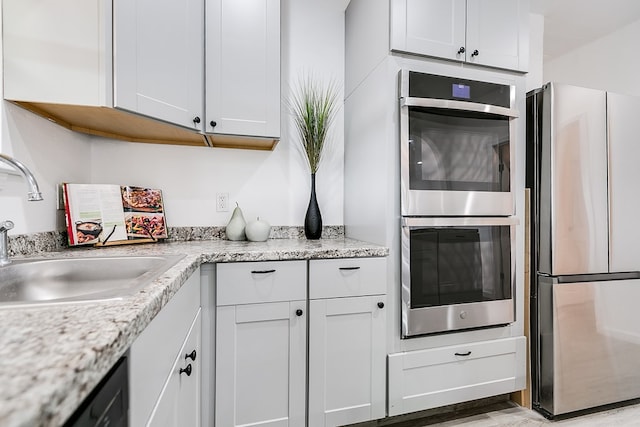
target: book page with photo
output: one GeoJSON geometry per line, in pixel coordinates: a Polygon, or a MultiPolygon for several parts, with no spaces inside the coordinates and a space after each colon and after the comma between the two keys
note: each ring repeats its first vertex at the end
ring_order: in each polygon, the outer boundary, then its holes
{"type": "Polygon", "coordinates": [[[128,236],[132,238],[146,238],[150,237],[155,239],[167,237],[167,231],[165,223],[164,208],[161,190],[129,186],[121,187],[123,206],[125,213],[125,222],[128,236]]]}
{"type": "Polygon", "coordinates": [[[98,245],[124,243],[135,240],[153,241],[167,237],[167,231],[164,214],[164,209],[161,190],[141,187],[100,184],[74,184],[64,183],[63,190],[69,246],[94,244],[98,245]]]}

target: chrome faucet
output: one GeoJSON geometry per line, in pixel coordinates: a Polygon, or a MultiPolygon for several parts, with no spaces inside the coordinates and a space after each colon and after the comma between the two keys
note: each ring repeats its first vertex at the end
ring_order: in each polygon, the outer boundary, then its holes
{"type": "Polygon", "coordinates": [[[25,165],[9,156],[0,153],[0,161],[5,163],[13,167],[17,170],[23,175],[27,182],[29,187],[28,198],[29,201],[39,201],[43,199],[36,180],[33,175],[25,165]]]}
{"type": "Polygon", "coordinates": [[[11,262],[8,255],[8,242],[7,231],[14,227],[14,222],[7,220],[0,222],[0,267],[8,264],[11,262]]]}
{"type": "MultiPolygon", "coordinates": [[[[0,162],[6,163],[19,171],[23,175],[27,182],[29,187],[28,198],[29,201],[39,201],[43,199],[36,180],[34,176],[26,166],[20,162],[6,155],[0,153],[0,162]]],[[[9,220],[7,220],[0,222],[0,267],[10,263],[9,255],[7,231],[14,227],[14,223],[9,220]]]]}

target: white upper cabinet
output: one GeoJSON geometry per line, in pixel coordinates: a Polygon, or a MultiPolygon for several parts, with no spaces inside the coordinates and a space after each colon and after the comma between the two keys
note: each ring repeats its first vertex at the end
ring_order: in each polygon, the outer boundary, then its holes
{"type": "Polygon", "coordinates": [[[114,40],[114,106],[150,117],[198,130],[202,130],[204,87],[204,5],[202,0],[192,0],[159,2],[151,0],[114,0],[113,12],[114,40]]]}
{"type": "Polygon", "coordinates": [[[206,116],[205,131],[209,133],[258,137],[279,138],[281,101],[280,90],[280,0],[211,0],[206,3],[206,116]]]}
{"type": "Polygon", "coordinates": [[[165,2],[109,0],[65,0],[50,2],[35,0],[3,0],[3,68],[4,98],[69,129],[85,133],[129,141],[205,146],[205,137],[193,128],[194,114],[203,115],[203,0],[189,0],[181,2],[165,2]]]}
{"type": "Polygon", "coordinates": [[[391,0],[391,35],[390,46],[392,50],[465,62],[486,66],[521,71],[526,71],[528,64],[528,17],[529,5],[528,0],[391,0]]]}
{"type": "Polygon", "coordinates": [[[149,0],[63,0],[52,2],[37,0],[3,0],[3,34],[4,98],[71,130],[128,141],[201,146],[205,145],[272,150],[280,136],[280,0],[191,0],[156,2],[149,0]]]}
{"type": "Polygon", "coordinates": [[[421,54],[456,60],[464,60],[466,5],[466,0],[453,0],[449,1],[437,0],[392,0],[391,9],[391,46],[392,50],[421,54]],[[457,52],[462,49],[462,53],[457,52]]]}
{"type": "Polygon", "coordinates": [[[529,5],[528,0],[467,0],[466,60],[477,64],[522,71],[527,71],[529,52],[528,25],[529,5]]]}
{"type": "Polygon", "coordinates": [[[112,56],[111,3],[107,1],[66,0],[53,2],[45,2],[34,0],[3,0],[2,9],[3,66],[4,98],[12,100],[95,106],[110,106],[112,102],[112,56]]]}

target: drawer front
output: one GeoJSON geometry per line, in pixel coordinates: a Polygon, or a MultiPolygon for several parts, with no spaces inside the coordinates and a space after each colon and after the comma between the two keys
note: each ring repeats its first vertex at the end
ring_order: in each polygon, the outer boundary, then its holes
{"type": "Polygon", "coordinates": [[[294,261],[245,262],[239,263],[222,263],[217,265],[216,288],[216,305],[221,306],[241,304],[298,300],[306,300],[306,261],[294,261]]]}
{"type": "Polygon", "coordinates": [[[342,259],[310,260],[309,265],[309,299],[361,296],[379,294],[386,294],[387,258],[347,258],[342,259]]]}
{"type": "Polygon", "coordinates": [[[397,415],[516,391],[525,388],[526,337],[517,337],[432,349],[392,354],[388,356],[389,380],[389,415],[397,415]]]}

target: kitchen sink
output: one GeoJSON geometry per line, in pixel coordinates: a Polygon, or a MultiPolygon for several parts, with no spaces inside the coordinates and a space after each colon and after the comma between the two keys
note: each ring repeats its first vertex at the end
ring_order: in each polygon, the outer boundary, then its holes
{"type": "Polygon", "coordinates": [[[21,305],[51,304],[119,299],[138,291],[178,262],[185,255],[171,255],[167,256],[94,257],[37,259],[27,260],[15,260],[10,264],[0,268],[0,308],[21,305]]]}

